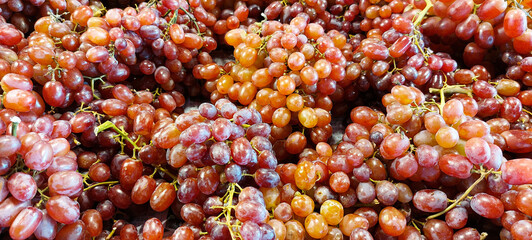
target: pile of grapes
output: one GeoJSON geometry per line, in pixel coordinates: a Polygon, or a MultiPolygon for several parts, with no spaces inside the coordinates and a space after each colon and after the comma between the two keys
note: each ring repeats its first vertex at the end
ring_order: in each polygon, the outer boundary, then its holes
{"type": "Polygon", "coordinates": [[[305,239],[348,240],[443,240],[532,239],[532,0],[108,0],[0,0],[0,239],[137,240],[301,240],[305,239]]]}

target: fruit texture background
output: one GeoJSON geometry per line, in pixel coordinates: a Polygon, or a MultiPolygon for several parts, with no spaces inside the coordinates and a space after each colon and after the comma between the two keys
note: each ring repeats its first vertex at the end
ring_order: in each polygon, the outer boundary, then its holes
{"type": "Polygon", "coordinates": [[[320,239],[328,240],[415,239],[441,240],[532,239],[532,32],[529,0],[168,0],[130,1],[67,0],[0,0],[0,239],[225,240],[285,240],[320,239]]]}

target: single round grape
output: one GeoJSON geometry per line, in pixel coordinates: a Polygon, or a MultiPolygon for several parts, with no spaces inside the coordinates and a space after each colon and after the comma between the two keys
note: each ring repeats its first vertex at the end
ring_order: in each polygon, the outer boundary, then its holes
{"type": "Polygon", "coordinates": [[[37,185],[34,179],[29,175],[25,173],[21,172],[17,172],[10,176],[7,183],[7,187],[12,196],[18,200],[22,202],[27,201],[33,198],[37,192],[37,185]]]}
{"type": "Polygon", "coordinates": [[[443,239],[452,239],[453,231],[444,221],[436,219],[429,219],[423,227],[423,232],[426,237],[430,240],[443,239]]]}
{"type": "Polygon", "coordinates": [[[382,209],[379,215],[379,223],[383,231],[387,234],[391,236],[399,236],[405,231],[406,227],[406,219],[404,215],[397,209],[393,207],[387,207],[382,209]]]}
{"type": "Polygon", "coordinates": [[[323,216],[318,213],[312,213],[306,217],[305,220],[305,228],[307,232],[311,237],[316,238],[321,238],[326,236],[328,231],[328,226],[327,222],[323,216]]]}
{"type": "Polygon", "coordinates": [[[444,210],[447,206],[448,201],[447,200],[447,196],[444,192],[439,190],[424,189],[415,193],[413,200],[414,206],[420,210],[427,212],[438,212],[444,210]]]}
{"type": "Polygon", "coordinates": [[[326,200],[320,207],[320,214],[325,218],[326,222],[330,225],[338,225],[344,216],[344,208],[341,203],[335,200],[326,200]]]}
{"type": "Polygon", "coordinates": [[[532,232],[532,221],[528,220],[521,220],[515,223],[514,223],[510,231],[511,231],[511,235],[513,239],[519,240],[523,240],[529,238],[532,232]]]}
{"type": "Polygon", "coordinates": [[[37,228],[42,220],[43,215],[42,211],[34,207],[28,207],[21,211],[14,220],[9,230],[9,235],[14,239],[25,239],[31,236],[37,228]]]}
{"type": "Polygon", "coordinates": [[[501,217],[504,212],[504,207],[502,202],[497,198],[488,194],[484,193],[478,193],[473,196],[470,203],[472,209],[478,214],[486,218],[497,218],[501,217]]]}

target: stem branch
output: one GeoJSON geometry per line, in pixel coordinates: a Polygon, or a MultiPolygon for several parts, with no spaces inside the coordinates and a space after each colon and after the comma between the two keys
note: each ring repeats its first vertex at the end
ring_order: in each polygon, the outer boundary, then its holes
{"type": "Polygon", "coordinates": [[[466,198],[467,198],[469,194],[474,188],[477,185],[486,177],[493,172],[489,170],[487,171],[481,171],[480,176],[458,199],[450,205],[444,210],[438,213],[432,215],[426,218],[426,220],[428,220],[436,218],[446,213],[455,207],[459,204],[466,198]]]}

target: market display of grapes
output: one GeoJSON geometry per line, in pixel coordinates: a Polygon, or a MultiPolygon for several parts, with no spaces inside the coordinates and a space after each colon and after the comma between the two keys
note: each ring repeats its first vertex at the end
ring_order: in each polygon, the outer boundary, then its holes
{"type": "Polygon", "coordinates": [[[532,239],[532,0],[111,0],[0,0],[0,239],[197,240],[301,240],[305,239],[348,240],[443,240],[532,239]]]}

